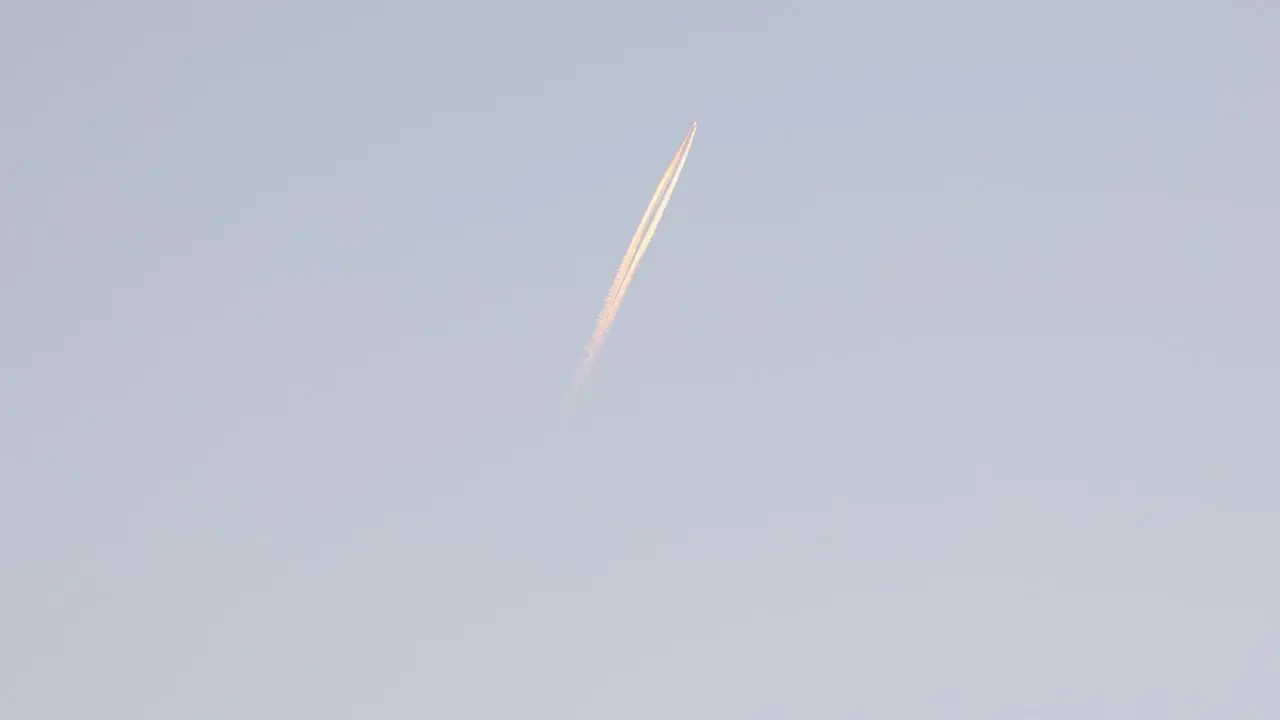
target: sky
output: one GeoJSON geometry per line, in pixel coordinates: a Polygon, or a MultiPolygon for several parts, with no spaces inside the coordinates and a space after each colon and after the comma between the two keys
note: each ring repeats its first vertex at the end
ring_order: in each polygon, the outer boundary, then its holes
{"type": "Polygon", "coordinates": [[[0,10],[0,717],[20,718],[735,718],[1273,718],[1279,716],[1280,340],[1277,335],[1280,193],[1280,5],[1242,0],[908,3],[613,2],[484,3],[14,0],[0,10]],[[564,400],[617,263],[680,136],[695,119],[699,130],[682,179],[583,394],[564,400]]]}

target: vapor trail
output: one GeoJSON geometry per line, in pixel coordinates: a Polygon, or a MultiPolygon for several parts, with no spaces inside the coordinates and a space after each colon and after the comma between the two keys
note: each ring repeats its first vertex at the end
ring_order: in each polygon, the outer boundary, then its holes
{"type": "Polygon", "coordinates": [[[571,395],[578,390],[593,366],[595,358],[602,346],[631,281],[664,213],[684,165],[696,130],[695,122],[684,137],[675,155],[663,175],[634,234],[607,295],[590,342],[586,348],[587,355],[575,377],[571,395]]]}
{"type": "Polygon", "coordinates": [[[678,157],[678,162],[657,208],[645,231],[644,236],[635,252],[634,257],[619,289],[608,318],[608,324],[611,325],[614,320],[631,282],[665,212],[667,206],[677,184],[687,158],[688,147],[691,143],[696,124],[690,131],[686,141],[684,153],[678,157]]]}
{"type": "Polygon", "coordinates": [[[637,251],[642,242],[647,228],[651,226],[655,208],[662,201],[664,191],[677,168],[681,157],[691,139],[692,128],[682,141],[675,155],[665,171],[640,221],[616,274],[613,282],[606,296],[604,305],[598,317],[597,326],[588,347],[588,363],[603,343],[612,319],[610,313],[621,299],[625,282],[635,263],[637,251]]]}

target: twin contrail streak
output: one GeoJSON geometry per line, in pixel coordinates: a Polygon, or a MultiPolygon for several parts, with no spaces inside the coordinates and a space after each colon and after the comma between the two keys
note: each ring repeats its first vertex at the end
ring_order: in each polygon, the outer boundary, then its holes
{"type": "Polygon", "coordinates": [[[619,267],[599,315],[596,328],[586,349],[587,355],[576,376],[573,391],[578,389],[589,373],[609,331],[641,260],[646,251],[669,202],[684,166],[697,126],[695,121],[686,134],[653,195],[619,267]]]}

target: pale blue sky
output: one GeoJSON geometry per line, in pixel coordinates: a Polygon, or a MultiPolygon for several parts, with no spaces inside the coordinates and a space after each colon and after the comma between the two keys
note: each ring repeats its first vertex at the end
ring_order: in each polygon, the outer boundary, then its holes
{"type": "Polygon", "coordinates": [[[1277,331],[1280,4],[1231,1],[800,3],[281,3],[16,2],[0,9],[0,713],[15,718],[697,718],[1162,718],[1280,718],[1280,580],[1280,342],[1277,331]],[[661,172],[691,120],[700,128],[682,180],[582,399],[561,404],[616,266],[661,172]]]}

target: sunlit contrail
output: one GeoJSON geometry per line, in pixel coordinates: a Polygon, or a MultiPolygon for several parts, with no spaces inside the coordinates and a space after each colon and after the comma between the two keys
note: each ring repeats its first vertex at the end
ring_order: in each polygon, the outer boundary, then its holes
{"type": "Polygon", "coordinates": [[[696,128],[696,123],[690,131],[685,144],[685,152],[678,157],[678,163],[675,167],[675,171],[670,177],[670,181],[645,231],[644,236],[635,252],[626,275],[619,289],[608,318],[608,324],[612,324],[639,265],[655,233],[678,181],[687,157],[687,150],[692,140],[693,133],[696,128]]]}
{"type": "Polygon", "coordinates": [[[653,195],[619,267],[599,315],[596,328],[586,349],[587,355],[577,373],[571,393],[576,391],[588,374],[602,345],[640,262],[654,234],[677,183],[689,151],[697,127],[695,121],[686,134],[653,195]]]}
{"type": "Polygon", "coordinates": [[[612,318],[610,314],[621,300],[621,295],[625,292],[624,285],[637,259],[637,250],[642,243],[647,229],[653,225],[655,207],[662,203],[666,189],[692,136],[693,128],[686,135],[656,188],[635,232],[616,274],[598,318],[598,323],[589,346],[588,362],[602,344],[612,318]]]}

